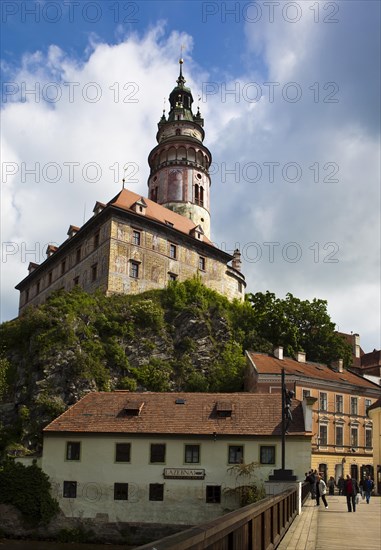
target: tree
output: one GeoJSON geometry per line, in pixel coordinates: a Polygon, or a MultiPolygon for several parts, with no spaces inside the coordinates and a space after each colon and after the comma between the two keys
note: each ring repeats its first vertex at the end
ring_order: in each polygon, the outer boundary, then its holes
{"type": "Polygon", "coordinates": [[[288,292],[285,299],[278,299],[274,293],[267,292],[248,295],[255,314],[254,326],[258,334],[269,341],[275,346],[283,346],[286,356],[295,357],[298,351],[305,351],[309,360],[329,364],[339,359],[343,359],[345,367],[351,366],[352,357],[351,348],[335,330],[335,325],[332,321],[327,311],[327,301],[315,298],[311,301],[298,299],[288,292]]]}
{"type": "Polygon", "coordinates": [[[241,507],[254,503],[266,497],[266,491],[263,482],[257,480],[255,471],[260,468],[260,464],[256,462],[252,462],[248,464],[242,463],[228,468],[228,472],[235,477],[236,486],[232,488],[228,487],[224,489],[225,494],[237,498],[241,507]]]}
{"type": "Polygon", "coordinates": [[[48,524],[52,518],[56,516],[59,510],[58,502],[50,495],[51,485],[48,476],[34,463],[29,466],[25,466],[8,458],[0,467],[0,502],[6,504],[12,504],[21,512],[26,522],[31,526],[37,526],[41,524],[48,524]]]}

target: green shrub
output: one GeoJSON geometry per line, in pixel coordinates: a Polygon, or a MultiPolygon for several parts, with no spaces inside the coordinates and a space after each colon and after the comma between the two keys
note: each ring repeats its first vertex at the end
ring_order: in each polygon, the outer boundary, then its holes
{"type": "Polygon", "coordinates": [[[34,463],[30,466],[25,466],[10,459],[6,459],[0,468],[0,501],[1,503],[14,505],[21,513],[26,523],[31,526],[36,526],[40,524],[48,524],[53,517],[58,513],[59,509],[58,502],[52,498],[50,491],[51,487],[48,476],[34,463]]]}
{"type": "Polygon", "coordinates": [[[135,379],[127,376],[126,377],[122,377],[118,382],[117,387],[117,389],[126,390],[133,392],[136,391],[137,387],[137,383],[135,379]]]}

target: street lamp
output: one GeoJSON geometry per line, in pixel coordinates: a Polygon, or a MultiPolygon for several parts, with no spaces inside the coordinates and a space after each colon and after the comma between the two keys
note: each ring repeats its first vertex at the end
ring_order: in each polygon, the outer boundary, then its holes
{"type": "Polygon", "coordinates": [[[281,416],[282,420],[281,424],[282,448],[282,465],[281,469],[274,470],[274,474],[269,476],[269,481],[296,481],[297,477],[293,474],[293,470],[287,469],[285,467],[285,437],[288,432],[289,427],[293,419],[291,409],[292,399],[295,395],[295,392],[287,389],[285,381],[285,373],[284,368],[282,368],[281,375],[282,401],[282,407],[281,416]]]}

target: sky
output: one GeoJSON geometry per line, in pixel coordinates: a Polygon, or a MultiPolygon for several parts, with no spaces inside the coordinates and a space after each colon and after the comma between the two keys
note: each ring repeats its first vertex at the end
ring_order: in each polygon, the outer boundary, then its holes
{"type": "Polygon", "coordinates": [[[281,299],[289,292],[301,299],[323,298],[339,331],[359,333],[364,352],[380,349],[380,208],[380,3],[372,0],[219,2],[179,1],[98,1],[74,0],[2,1],[1,6],[2,35],[1,44],[2,102],[1,157],[1,321],[17,317],[19,293],[13,287],[27,275],[28,263],[44,261],[47,244],[64,242],[70,224],[80,226],[91,216],[95,201],[107,202],[120,191],[123,175],[128,188],[147,197],[148,153],[156,145],[157,124],[178,76],[178,57],[184,56],[183,73],[205,120],[205,145],[212,151],[211,226],[213,243],[229,252],[240,247],[248,292],[272,291],[281,299]]]}

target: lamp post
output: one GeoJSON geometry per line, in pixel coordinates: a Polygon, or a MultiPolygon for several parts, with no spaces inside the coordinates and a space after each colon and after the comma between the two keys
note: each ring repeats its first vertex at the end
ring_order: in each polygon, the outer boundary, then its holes
{"type": "Polygon", "coordinates": [[[282,465],[281,469],[274,470],[274,474],[269,476],[269,481],[296,481],[297,477],[293,474],[293,470],[287,469],[285,467],[285,458],[286,436],[289,426],[292,421],[291,403],[294,396],[295,395],[293,391],[287,389],[285,381],[285,373],[284,368],[282,368],[281,375],[281,389],[282,395],[281,404],[282,408],[281,413],[281,429],[282,465]]]}

